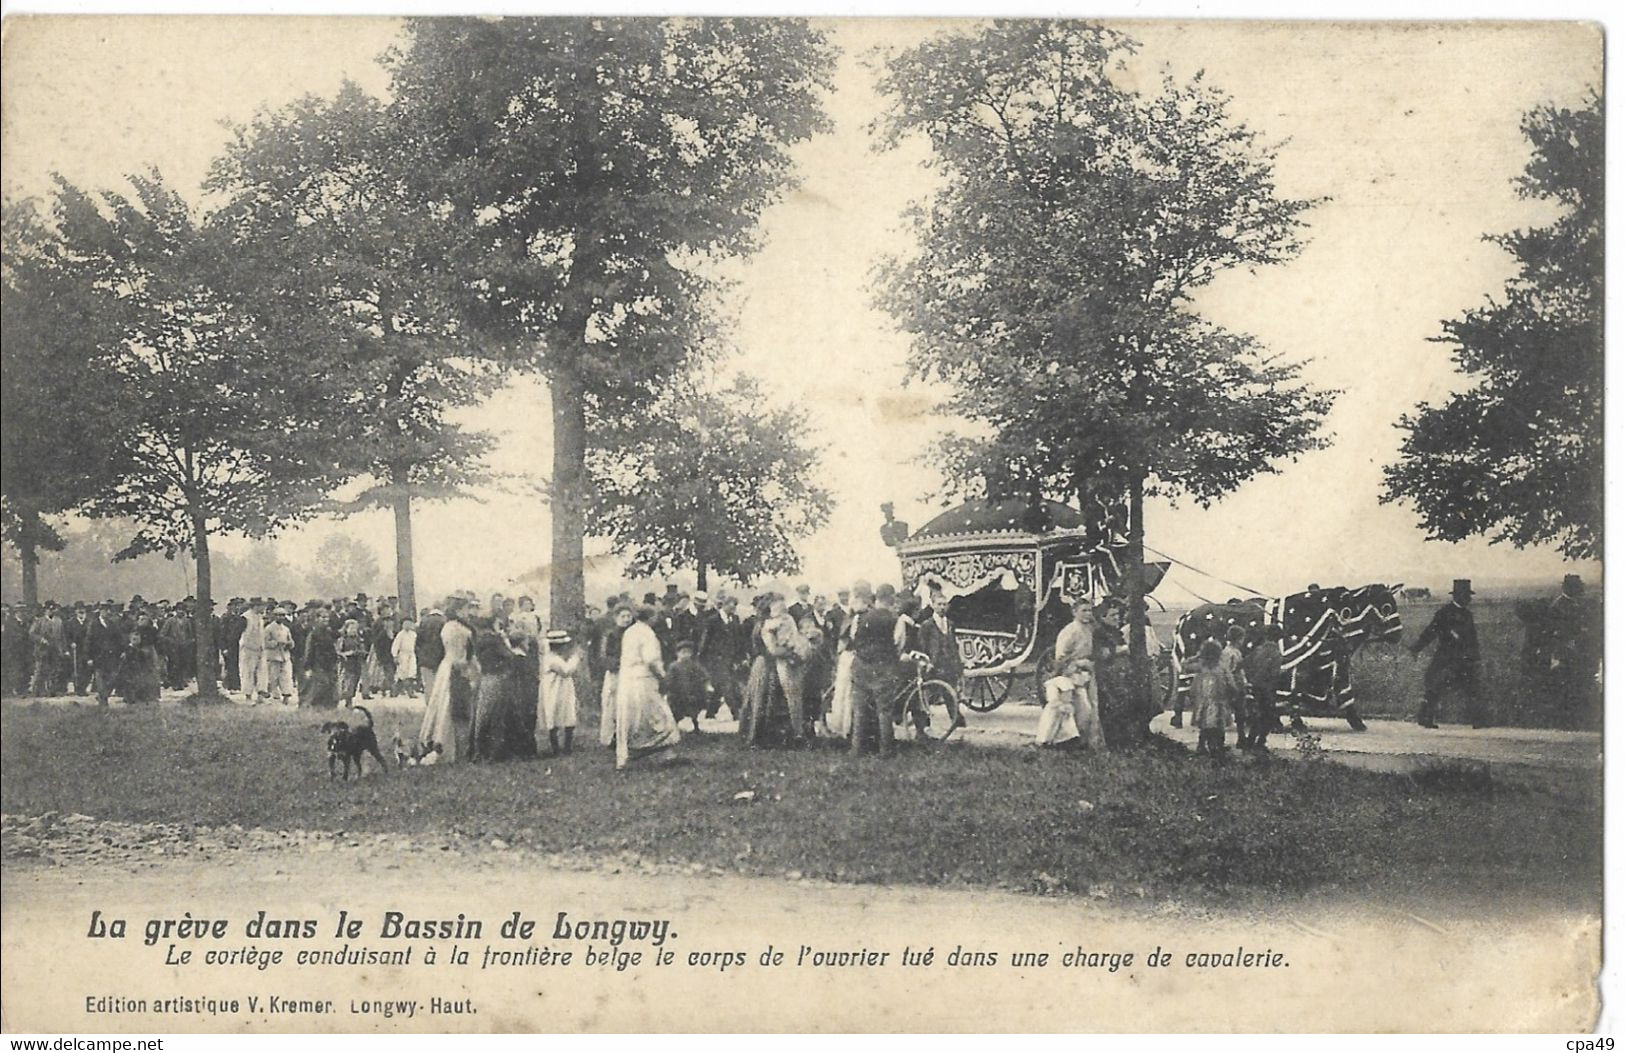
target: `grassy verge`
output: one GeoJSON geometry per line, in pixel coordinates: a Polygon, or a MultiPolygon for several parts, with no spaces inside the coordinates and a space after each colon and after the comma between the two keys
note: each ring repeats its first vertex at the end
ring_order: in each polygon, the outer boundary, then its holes
{"type": "MultiPolygon", "coordinates": [[[[855,882],[951,884],[1164,899],[1219,893],[1238,897],[1344,889],[1477,893],[1486,890],[1594,903],[1601,893],[1601,787],[1594,778],[1510,782],[1501,773],[1445,771],[1407,776],[1375,774],[1318,762],[1215,765],[1180,750],[1150,749],[1131,755],[1075,758],[965,745],[906,751],[890,763],[833,752],[767,753],[743,750],[731,736],[685,737],[677,764],[615,773],[606,752],[592,743],[563,760],[405,770],[347,785],[328,781],[316,715],[221,707],[114,709],[6,705],[0,742],[0,805],[7,814],[82,813],[103,819],[503,839],[540,850],[602,854],[630,852],[653,859],[855,882]]],[[[378,736],[387,745],[398,719],[384,718],[378,736]]]]}

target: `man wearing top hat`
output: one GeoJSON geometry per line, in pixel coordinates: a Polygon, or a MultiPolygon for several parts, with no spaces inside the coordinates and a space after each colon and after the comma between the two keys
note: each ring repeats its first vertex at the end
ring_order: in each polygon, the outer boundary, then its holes
{"type": "Polygon", "coordinates": [[[1469,579],[1456,579],[1453,585],[1451,602],[1440,608],[1410,650],[1415,655],[1434,642],[1437,646],[1424,675],[1423,701],[1418,717],[1418,725],[1436,729],[1439,703],[1444,691],[1455,689],[1464,695],[1469,716],[1475,729],[1488,727],[1488,717],[1478,686],[1479,649],[1475,623],[1470,608],[1473,592],[1469,579]]]}

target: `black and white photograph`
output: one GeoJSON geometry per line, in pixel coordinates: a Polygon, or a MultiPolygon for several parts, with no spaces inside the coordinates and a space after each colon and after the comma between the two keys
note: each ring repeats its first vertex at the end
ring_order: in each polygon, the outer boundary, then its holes
{"type": "Polygon", "coordinates": [[[1604,1006],[1604,27],[1590,22],[560,15],[399,17],[13,14],[4,21],[0,630],[0,1027],[7,1035],[768,1033],[1595,1034],[1604,1006]]]}

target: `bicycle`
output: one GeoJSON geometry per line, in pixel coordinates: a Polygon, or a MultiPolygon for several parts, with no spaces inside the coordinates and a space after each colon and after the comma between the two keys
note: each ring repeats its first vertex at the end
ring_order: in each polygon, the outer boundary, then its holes
{"type": "MultiPolygon", "coordinates": [[[[905,676],[891,700],[891,710],[894,725],[912,721],[921,739],[926,737],[924,730],[930,726],[930,710],[932,706],[943,706],[951,712],[957,711],[961,696],[955,687],[944,680],[927,678],[932,664],[924,654],[912,652],[899,661],[912,667],[912,676],[905,676]]],[[[832,707],[835,688],[833,684],[822,692],[822,712],[829,713],[832,707]]],[[[953,723],[938,741],[946,741],[958,727],[965,726],[962,714],[958,723],[953,723]]]]}

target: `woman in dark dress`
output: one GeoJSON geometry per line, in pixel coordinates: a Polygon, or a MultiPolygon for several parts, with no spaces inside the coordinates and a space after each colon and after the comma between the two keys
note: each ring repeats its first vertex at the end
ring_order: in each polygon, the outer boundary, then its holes
{"type": "Polygon", "coordinates": [[[126,703],[156,703],[160,700],[161,682],[159,652],[159,629],[144,612],[138,616],[137,624],[130,634],[119,676],[122,697],[126,703]]]}
{"type": "Polygon", "coordinates": [[[305,680],[299,691],[299,703],[302,708],[335,708],[337,704],[337,687],[338,657],[335,637],[325,605],[316,610],[305,639],[303,662],[305,680]]]}
{"type": "Polygon", "coordinates": [[[472,722],[470,733],[471,747],[469,759],[476,761],[494,761],[506,759],[511,753],[513,727],[517,722],[513,713],[514,703],[513,674],[519,657],[510,645],[506,633],[498,628],[494,618],[488,615],[477,619],[473,650],[480,672],[475,693],[472,722]]]}
{"type": "Polygon", "coordinates": [[[767,615],[757,629],[761,650],[754,660],[746,691],[745,714],[740,723],[740,734],[750,746],[796,746],[804,743],[807,730],[804,715],[804,662],[809,647],[788,613],[782,596],[772,595],[767,602],[767,615]]]}
{"type": "Polygon", "coordinates": [[[393,616],[385,614],[377,618],[368,633],[369,648],[362,675],[361,686],[363,698],[369,698],[375,693],[381,696],[388,696],[392,691],[395,679],[395,665],[392,647],[397,626],[393,616]]]}
{"type": "Polygon", "coordinates": [[[1128,711],[1129,704],[1127,644],[1121,628],[1122,608],[1117,602],[1107,600],[1095,606],[1092,633],[1094,672],[1101,728],[1108,750],[1119,750],[1135,744],[1137,737],[1134,732],[1134,714],[1128,711]]]}

